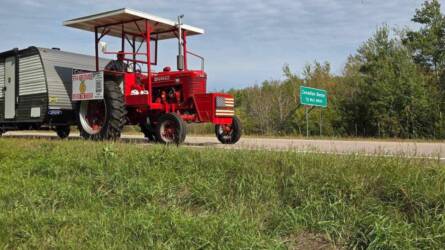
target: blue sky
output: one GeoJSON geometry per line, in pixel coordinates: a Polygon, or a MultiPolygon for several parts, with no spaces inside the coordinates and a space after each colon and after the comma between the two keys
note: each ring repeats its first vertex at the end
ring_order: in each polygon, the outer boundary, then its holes
{"type": "MultiPolygon", "coordinates": [[[[63,21],[99,12],[126,7],[146,12],[173,20],[179,14],[185,14],[185,23],[205,29],[206,35],[190,38],[189,43],[190,49],[206,57],[206,70],[209,76],[209,89],[213,90],[244,87],[260,83],[265,80],[282,78],[282,68],[285,63],[289,64],[293,71],[299,73],[305,64],[317,61],[330,61],[335,74],[341,72],[348,55],[354,53],[359,46],[370,37],[377,27],[384,24],[400,28],[413,26],[410,20],[416,10],[424,0],[283,0],[279,1],[245,0],[208,0],[204,1],[190,0],[152,0],[138,1],[99,0],[93,1],[80,0],[74,1],[52,0],[0,0],[0,28],[1,32],[0,51],[8,50],[15,47],[23,48],[33,45],[43,47],[59,47],[63,50],[88,54],[93,54],[93,35],[87,32],[79,31],[61,26],[63,21]]],[[[170,42],[160,46],[160,58],[168,58],[160,61],[161,65],[174,65],[175,44],[170,42]]]]}

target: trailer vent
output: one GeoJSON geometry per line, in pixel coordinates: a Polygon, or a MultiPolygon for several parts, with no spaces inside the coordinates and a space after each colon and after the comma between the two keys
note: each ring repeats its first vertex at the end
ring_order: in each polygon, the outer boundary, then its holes
{"type": "Polygon", "coordinates": [[[41,114],[41,108],[39,107],[32,107],[31,110],[30,117],[33,118],[40,118],[41,114]]]}

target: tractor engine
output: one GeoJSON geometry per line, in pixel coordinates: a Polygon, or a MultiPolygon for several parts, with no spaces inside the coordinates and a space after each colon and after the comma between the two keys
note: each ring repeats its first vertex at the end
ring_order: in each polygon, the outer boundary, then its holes
{"type": "Polygon", "coordinates": [[[164,71],[164,72],[153,75],[153,103],[170,104],[174,104],[184,106],[191,104],[192,97],[197,94],[206,94],[206,74],[202,71],[172,72],[164,71]]]}

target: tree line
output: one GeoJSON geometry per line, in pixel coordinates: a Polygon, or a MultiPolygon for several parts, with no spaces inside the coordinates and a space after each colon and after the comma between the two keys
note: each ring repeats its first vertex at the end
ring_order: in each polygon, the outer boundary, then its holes
{"type": "Polygon", "coordinates": [[[283,68],[284,80],[269,80],[255,86],[239,90],[228,91],[235,95],[237,113],[243,122],[244,132],[248,134],[291,135],[302,135],[306,133],[305,111],[299,100],[299,89],[301,85],[328,90],[328,109],[313,109],[309,114],[309,130],[312,135],[317,135],[322,131],[323,135],[328,136],[398,137],[403,138],[445,138],[445,18],[438,0],[425,1],[417,11],[412,19],[418,29],[409,29],[395,30],[385,25],[377,29],[373,35],[358,48],[355,54],[349,56],[341,74],[333,75],[329,62],[321,63],[317,62],[305,66],[301,75],[294,74],[286,64],[283,68]]]}

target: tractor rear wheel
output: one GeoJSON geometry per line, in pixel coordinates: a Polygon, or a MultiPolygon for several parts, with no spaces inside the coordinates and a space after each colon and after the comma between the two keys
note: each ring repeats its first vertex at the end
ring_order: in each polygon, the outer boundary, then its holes
{"type": "Polygon", "coordinates": [[[160,142],[166,144],[180,144],[184,142],[186,137],[186,125],[182,118],[178,114],[174,113],[168,113],[161,116],[156,127],[155,132],[156,139],[160,142]]]}
{"type": "Polygon", "coordinates": [[[97,100],[81,101],[79,109],[79,128],[80,134],[83,138],[93,140],[116,140],[120,138],[121,132],[126,122],[126,112],[123,95],[119,86],[114,81],[106,81],[104,85],[104,100],[97,100]]]}
{"type": "Polygon", "coordinates": [[[70,133],[70,126],[57,126],[56,128],[56,132],[59,137],[59,138],[64,139],[68,137],[70,133]]]}
{"type": "Polygon", "coordinates": [[[238,117],[234,116],[233,119],[232,124],[228,125],[216,125],[215,128],[215,133],[218,140],[223,144],[234,144],[238,142],[241,137],[242,131],[241,123],[238,117]]]}

